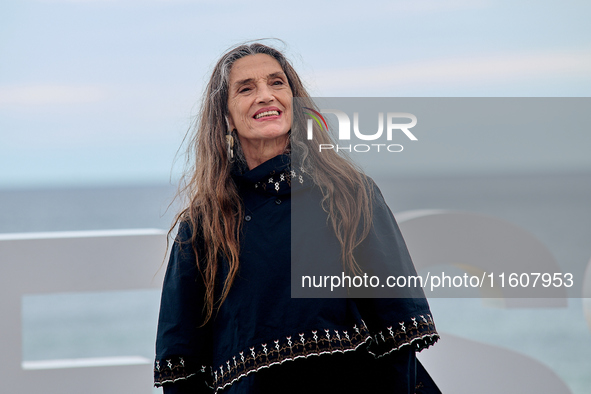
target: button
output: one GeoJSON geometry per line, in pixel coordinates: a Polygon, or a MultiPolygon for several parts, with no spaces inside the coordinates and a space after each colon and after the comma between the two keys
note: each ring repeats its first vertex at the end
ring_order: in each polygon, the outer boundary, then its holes
{"type": "Polygon", "coordinates": [[[276,199],[275,202],[277,205],[281,204],[282,203],[281,199],[276,199]]]}
{"type": "Polygon", "coordinates": [[[244,219],[246,220],[244,221],[251,221],[252,217],[250,215],[246,215],[244,219]]]}

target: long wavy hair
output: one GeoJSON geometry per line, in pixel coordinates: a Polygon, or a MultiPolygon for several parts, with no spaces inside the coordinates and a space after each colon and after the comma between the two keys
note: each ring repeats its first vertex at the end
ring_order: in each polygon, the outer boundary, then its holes
{"type": "Polygon", "coordinates": [[[241,197],[231,176],[232,162],[245,160],[240,148],[238,139],[234,138],[234,159],[229,157],[226,135],[230,133],[226,118],[228,114],[228,90],[230,71],[236,61],[246,56],[265,53],[277,60],[287,77],[293,95],[301,105],[293,107],[293,119],[289,150],[300,159],[298,163],[323,192],[322,207],[328,214],[328,218],[341,245],[343,267],[350,272],[359,273],[360,269],[354,257],[353,250],[368,234],[371,226],[371,188],[365,175],[348,159],[331,150],[318,152],[318,145],[333,143],[328,133],[315,125],[312,140],[306,138],[306,118],[301,107],[315,108],[314,104],[295,70],[283,54],[275,48],[258,43],[240,45],[226,52],[216,64],[205,90],[200,110],[193,125],[184,139],[187,143],[186,168],[176,196],[182,199],[184,208],[176,216],[169,232],[169,236],[179,222],[186,221],[192,230],[192,238],[188,241],[195,245],[198,240],[202,245],[200,249],[202,254],[197,256],[196,263],[205,283],[204,308],[204,324],[212,317],[214,310],[224,302],[239,270],[240,233],[244,210],[241,197]],[[225,260],[229,266],[219,298],[215,299],[215,288],[218,272],[218,265],[225,260]]]}

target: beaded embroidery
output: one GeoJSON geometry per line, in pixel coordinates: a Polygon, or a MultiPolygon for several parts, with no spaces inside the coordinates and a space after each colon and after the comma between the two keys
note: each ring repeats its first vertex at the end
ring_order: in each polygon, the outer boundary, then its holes
{"type": "Polygon", "coordinates": [[[281,172],[272,171],[269,175],[269,177],[254,184],[254,188],[260,190],[268,192],[273,192],[277,193],[286,188],[291,188],[293,179],[303,185],[304,179],[303,174],[304,172],[302,167],[300,170],[302,174],[297,174],[295,170],[291,169],[287,169],[281,172]]]}
{"type": "MultiPolygon", "coordinates": [[[[339,353],[354,351],[364,344],[368,345],[368,352],[378,358],[408,345],[412,345],[417,352],[434,344],[439,338],[430,314],[426,314],[413,317],[408,321],[398,323],[400,327],[390,326],[384,330],[371,334],[363,321],[360,326],[354,325],[351,330],[321,329],[322,335],[318,335],[320,330],[305,331],[273,340],[272,347],[267,343],[251,346],[223,362],[220,366],[215,368],[202,366],[199,372],[204,372],[206,377],[208,370],[210,376],[205,379],[208,386],[213,388],[216,393],[245,376],[258,370],[300,358],[304,358],[315,355],[339,353]]],[[[160,386],[164,383],[185,379],[195,375],[184,368],[185,361],[179,357],[180,361],[171,363],[167,358],[168,367],[163,368],[160,360],[156,362],[154,371],[156,378],[156,386],[160,386]],[[181,369],[186,375],[181,377],[181,369]]]]}
{"type": "MultiPolygon", "coordinates": [[[[198,369],[193,366],[187,364],[184,357],[175,356],[175,357],[167,358],[163,360],[156,360],[154,368],[155,380],[155,386],[159,387],[166,383],[173,383],[181,380],[185,380],[198,374],[194,371],[198,369]]],[[[204,373],[207,377],[207,367],[202,365],[198,372],[204,373]]]]}

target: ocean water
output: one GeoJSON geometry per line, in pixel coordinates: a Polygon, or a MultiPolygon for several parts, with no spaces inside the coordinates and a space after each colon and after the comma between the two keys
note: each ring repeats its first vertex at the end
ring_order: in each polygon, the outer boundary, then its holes
{"type": "MultiPolygon", "coordinates": [[[[421,209],[448,209],[483,213],[507,220],[531,232],[549,248],[564,272],[572,272],[575,278],[581,278],[591,257],[591,174],[536,174],[525,175],[419,178],[390,178],[376,179],[393,212],[421,209]]],[[[152,359],[159,297],[158,290],[124,292],[30,295],[23,298],[23,361],[55,359],[137,355],[152,359]]],[[[442,332],[516,351],[534,358],[556,372],[569,386],[574,394],[588,393],[591,386],[591,325],[585,321],[579,287],[572,289],[567,308],[528,308],[510,309],[489,307],[478,299],[434,299],[430,301],[438,329],[442,332]]],[[[167,208],[175,189],[167,185],[154,186],[41,190],[0,190],[0,233],[138,228],[168,228],[174,213],[174,208],[167,208]]]]}

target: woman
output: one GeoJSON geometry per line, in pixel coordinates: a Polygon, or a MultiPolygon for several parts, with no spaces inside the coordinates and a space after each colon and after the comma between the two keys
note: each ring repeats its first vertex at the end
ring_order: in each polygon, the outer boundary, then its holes
{"type": "Polygon", "coordinates": [[[290,293],[291,259],[309,264],[313,261],[354,274],[375,268],[386,258],[397,273],[413,274],[414,268],[396,224],[377,187],[350,163],[333,152],[318,152],[313,147],[331,140],[321,128],[314,129],[314,140],[304,139],[306,120],[302,107],[295,108],[292,99],[296,96],[307,109],[314,106],[294,69],[280,52],[259,42],[230,49],[217,63],[211,76],[190,148],[196,157],[182,192],[188,197],[187,207],[175,218],[180,229],[174,242],[164,282],[156,348],[155,385],[164,387],[165,394],[211,392],[236,393],[357,392],[439,392],[415,357],[415,352],[433,344],[438,338],[425,298],[357,299],[348,297],[327,299],[292,299],[290,293]]]}

